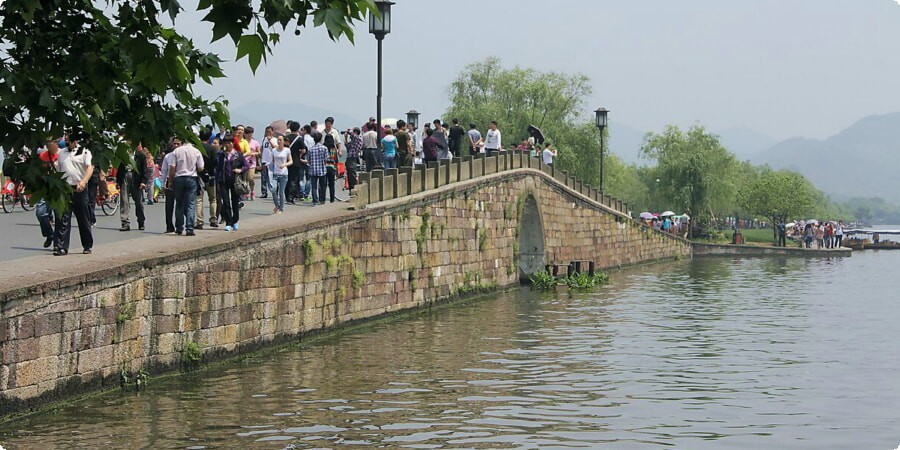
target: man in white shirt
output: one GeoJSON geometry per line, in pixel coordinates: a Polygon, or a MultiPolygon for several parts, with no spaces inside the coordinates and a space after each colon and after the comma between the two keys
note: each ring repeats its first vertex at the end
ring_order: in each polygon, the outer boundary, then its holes
{"type": "Polygon", "coordinates": [[[272,150],[277,144],[274,135],[274,129],[270,126],[266,126],[264,133],[264,137],[261,143],[261,167],[260,171],[261,175],[261,194],[260,198],[267,198],[269,189],[274,192],[274,178],[270,177],[269,168],[270,161],[272,160],[272,150]]]}
{"type": "Polygon", "coordinates": [[[90,254],[93,246],[93,237],[88,212],[89,203],[87,186],[93,173],[92,154],[88,149],[80,146],[77,140],[70,138],[67,147],[60,149],[58,159],[59,170],[63,172],[65,181],[71,186],[73,190],[68,208],[61,214],[55,230],[55,256],[63,256],[68,254],[71,230],[71,217],[74,212],[79,228],[79,234],[84,254],[90,254]]]}
{"type": "Polygon", "coordinates": [[[545,147],[542,152],[542,159],[544,164],[548,166],[553,166],[554,157],[556,157],[559,151],[552,149],[550,143],[545,143],[545,147]]]}
{"type": "Polygon", "coordinates": [[[333,137],[336,147],[337,155],[342,155],[343,146],[342,144],[343,140],[341,134],[337,129],[333,128],[334,121],[334,117],[327,117],[325,120],[325,127],[323,133],[323,144],[324,142],[324,135],[329,134],[333,137]]]}
{"type": "Polygon", "coordinates": [[[496,121],[491,121],[485,137],[484,144],[486,156],[490,157],[495,153],[502,149],[502,137],[496,121]]]}
{"type": "Polygon", "coordinates": [[[378,147],[378,136],[375,129],[371,129],[363,133],[362,137],[364,150],[363,151],[363,155],[366,165],[366,171],[370,172],[374,170],[382,168],[380,161],[378,147]]]}
{"type": "Polygon", "coordinates": [[[204,163],[201,152],[190,144],[185,144],[176,148],[173,152],[174,162],[169,164],[168,177],[169,185],[173,187],[175,199],[175,233],[180,236],[185,229],[187,236],[193,236],[196,217],[195,213],[196,199],[198,188],[197,174],[205,169],[204,163]]]}

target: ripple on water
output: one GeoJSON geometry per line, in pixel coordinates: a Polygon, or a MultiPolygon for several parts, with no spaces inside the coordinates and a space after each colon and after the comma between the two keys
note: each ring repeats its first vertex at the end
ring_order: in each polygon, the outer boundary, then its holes
{"type": "Polygon", "coordinates": [[[900,278],[900,254],[859,254],[845,260],[714,259],[645,267],[614,274],[612,286],[592,294],[537,293],[524,290],[321,339],[312,345],[282,349],[222,368],[154,382],[140,395],[105,395],[62,407],[52,415],[35,416],[0,426],[0,442],[9,448],[143,448],[322,448],[357,447],[450,448],[644,448],[670,446],[678,448],[895,448],[900,419],[893,409],[900,399],[900,363],[900,340],[891,338],[900,319],[894,280],[900,278]]]}

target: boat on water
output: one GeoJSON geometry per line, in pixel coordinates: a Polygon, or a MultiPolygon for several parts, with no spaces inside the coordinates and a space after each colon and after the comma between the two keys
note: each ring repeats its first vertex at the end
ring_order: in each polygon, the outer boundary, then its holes
{"type": "Polygon", "coordinates": [[[854,250],[889,250],[900,249],[900,242],[880,239],[882,235],[892,236],[896,235],[900,235],[900,230],[884,230],[862,229],[849,229],[844,231],[846,236],[842,243],[843,246],[848,247],[854,250]]]}

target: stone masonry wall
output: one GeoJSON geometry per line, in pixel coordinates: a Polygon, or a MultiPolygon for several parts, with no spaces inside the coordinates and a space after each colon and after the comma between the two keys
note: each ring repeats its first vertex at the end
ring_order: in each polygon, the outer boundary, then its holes
{"type": "Polygon", "coordinates": [[[232,355],[270,344],[298,340],[302,334],[485,290],[517,283],[519,221],[524,199],[533,195],[540,210],[547,262],[565,264],[572,260],[594,260],[602,268],[691,254],[689,243],[644,228],[540,171],[522,169],[378,204],[333,223],[308,224],[278,236],[227,246],[216,246],[169,260],[126,268],[82,281],[4,293],[0,329],[0,414],[15,412],[79,392],[118,386],[121,372],[177,370],[192,342],[199,345],[206,360],[232,355]]]}

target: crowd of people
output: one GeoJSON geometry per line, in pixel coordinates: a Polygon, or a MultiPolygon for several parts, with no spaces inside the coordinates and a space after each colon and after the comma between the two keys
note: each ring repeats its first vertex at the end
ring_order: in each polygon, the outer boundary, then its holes
{"type": "Polygon", "coordinates": [[[844,221],[831,221],[819,222],[815,220],[799,221],[786,224],[780,223],[776,225],[778,236],[778,246],[786,246],[787,239],[792,239],[798,242],[805,248],[829,249],[836,248],[841,248],[843,242],[844,230],[844,221]]]}
{"type": "MultiPolygon", "coordinates": [[[[137,230],[145,230],[147,225],[146,205],[152,205],[164,198],[165,208],[165,232],[192,237],[197,229],[222,227],[226,231],[238,231],[244,202],[272,198],[272,214],[283,214],[286,204],[309,202],[314,206],[341,201],[336,192],[336,180],[344,178],[344,186],[352,196],[360,171],[396,168],[474,154],[493,154],[502,149],[502,135],[496,122],[490,122],[483,135],[474,122],[465,131],[457,118],[448,123],[438,119],[424,125],[421,132],[399,119],[394,126],[378,126],[374,117],[361,126],[339,131],[334,127],[334,118],[327,117],[321,127],[316,120],[305,124],[290,120],[267,126],[259,140],[253,127],[239,125],[229,128],[200,127],[196,136],[174,136],[155,157],[141,145],[135,145],[128,160],[106,173],[96,166],[88,146],[71,137],[49,138],[37,154],[48,167],[63,173],[73,192],[65,212],[54,211],[46,202],[39,201],[36,210],[46,248],[53,247],[53,255],[68,255],[73,214],[77,222],[83,253],[90,254],[94,243],[92,228],[97,220],[93,214],[98,188],[102,199],[107,176],[114,180],[119,193],[120,232],[132,231],[135,221],[137,230]],[[202,143],[202,149],[192,144],[198,140],[202,143]]],[[[551,165],[557,151],[546,145],[543,153],[544,161],[551,165]]],[[[517,148],[535,150],[534,142],[526,140],[517,148]]]]}

